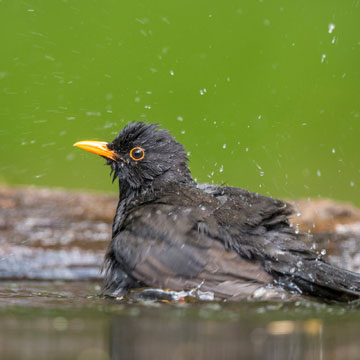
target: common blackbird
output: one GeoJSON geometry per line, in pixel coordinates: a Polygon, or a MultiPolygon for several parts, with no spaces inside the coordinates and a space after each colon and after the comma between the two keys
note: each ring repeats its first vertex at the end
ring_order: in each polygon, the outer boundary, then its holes
{"type": "Polygon", "coordinates": [[[197,288],[203,291],[212,292],[216,299],[238,300],[246,298],[257,298],[268,292],[277,296],[284,293],[308,295],[326,300],[349,301],[360,297],[360,275],[328,264],[305,244],[304,239],[308,235],[291,228],[288,217],[293,211],[290,205],[285,202],[234,187],[203,184],[198,184],[192,179],[183,145],[176,141],[167,130],[159,129],[157,125],[138,122],[127,125],[112,142],[85,141],[77,142],[75,146],[105,157],[113,175],[113,181],[118,177],[120,189],[119,201],[112,227],[112,238],[105,256],[104,268],[105,272],[103,294],[115,297],[123,295],[131,288],[144,287],[168,288],[179,291],[197,288]]]}

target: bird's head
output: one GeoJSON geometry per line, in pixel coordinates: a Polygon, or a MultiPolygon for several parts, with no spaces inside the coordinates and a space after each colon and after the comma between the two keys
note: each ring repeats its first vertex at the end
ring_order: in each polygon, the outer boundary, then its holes
{"type": "Polygon", "coordinates": [[[188,161],[183,145],[177,142],[167,130],[158,129],[158,125],[138,122],[128,124],[117,136],[113,141],[109,143],[97,141],[81,141],[74,144],[75,146],[102,156],[106,158],[108,163],[111,167],[113,175],[113,180],[119,177],[120,188],[125,188],[139,190],[163,185],[170,182],[193,182],[190,173],[186,163],[188,161]]]}

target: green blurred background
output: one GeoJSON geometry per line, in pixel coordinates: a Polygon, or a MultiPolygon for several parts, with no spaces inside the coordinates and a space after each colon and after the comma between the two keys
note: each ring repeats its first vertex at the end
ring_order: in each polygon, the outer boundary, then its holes
{"type": "Polygon", "coordinates": [[[193,176],[202,182],[225,183],[281,198],[328,197],[360,204],[360,167],[359,163],[360,103],[360,2],[351,0],[306,1],[254,0],[232,1],[147,1],[73,0],[61,1],[0,1],[0,28],[2,36],[2,47],[0,61],[0,146],[1,153],[0,182],[7,184],[25,184],[117,192],[117,185],[112,185],[103,159],[72,147],[74,141],[89,139],[110,140],[128,122],[142,120],[159,123],[185,145],[189,155],[193,176]]]}

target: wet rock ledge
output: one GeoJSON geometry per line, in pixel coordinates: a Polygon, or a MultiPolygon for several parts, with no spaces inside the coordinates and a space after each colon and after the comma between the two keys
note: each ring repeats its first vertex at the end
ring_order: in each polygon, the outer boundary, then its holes
{"type": "MultiPolygon", "coordinates": [[[[0,279],[31,279],[42,280],[57,279],[70,280],[97,279],[101,277],[100,270],[104,253],[111,236],[111,225],[118,199],[118,195],[109,195],[30,187],[13,187],[1,186],[0,191],[0,279]]],[[[350,270],[360,272],[360,210],[349,204],[337,203],[329,200],[295,201],[296,213],[292,219],[293,225],[303,231],[311,232],[309,239],[309,245],[322,254],[332,263],[350,270]]]]}

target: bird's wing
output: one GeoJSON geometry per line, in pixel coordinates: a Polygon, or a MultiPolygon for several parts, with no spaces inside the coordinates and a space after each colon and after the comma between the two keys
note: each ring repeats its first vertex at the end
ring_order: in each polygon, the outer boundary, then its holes
{"type": "Polygon", "coordinates": [[[247,258],[261,260],[265,269],[274,276],[279,284],[283,287],[296,292],[313,295],[334,300],[346,301],[360,297],[360,275],[333,266],[323,261],[319,255],[312,251],[304,240],[309,236],[289,226],[288,216],[293,213],[292,207],[285,202],[267,197],[238,188],[206,185],[201,189],[223,203],[214,212],[219,231],[222,232],[222,238],[225,244],[247,258]]]}
{"type": "Polygon", "coordinates": [[[150,204],[139,207],[130,213],[124,223],[122,230],[113,238],[112,249],[117,261],[124,266],[126,272],[146,285],[177,290],[189,290],[200,286],[202,291],[212,291],[218,298],[245,297],[253,294],[256,290],[272,281],[273,277],[267,273],[258,261],[250,261],[241,257],[234,251],[230,249],[226,250],[222,242],[214,239],[199,229],[199,224],[209,216],[208,212],[198,207],[192,208],[182,207],[165,204],[150,204]]]}
{"type": "Polygon", "coordinates": [[[262,195],[239,188],[233,187],[202,184],[197,187],[205,193],[210,195],[217,200],[220,204],[217,209],[216,214],[218,221],[237,227],[238,226],[245,227],[245,230],[258,227],[264,227],[267,231],[277,229],[280,227],[288,227],[288,216],[293,213],[293,209],[291,205],[283,201],[262,195]]]}
{"type": "Polygon", "coordinates": [[[292,213],[292,209],[290,205],[282,201],[266,197],[237,188],[211,185],[203,185],[196,187],[176,187],[176,193],[169,191],[163,192],[154,203],[161,204],[171,204],[175,207],[189,209],[192,213],[193,220],[196,224],[197,230],[212,239],[220,242],[228,249],[232,249],[245,258],[262,260],[278,256],[279,251],[292,251],[303,254],[311,258],[316,257],[305,245],[302,241],[298,241],[301,235],[296,233],[294,229],[289,226],[288,215],[292,213]]]}

